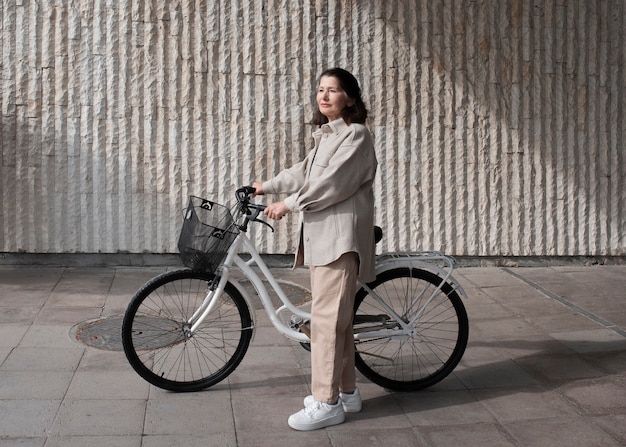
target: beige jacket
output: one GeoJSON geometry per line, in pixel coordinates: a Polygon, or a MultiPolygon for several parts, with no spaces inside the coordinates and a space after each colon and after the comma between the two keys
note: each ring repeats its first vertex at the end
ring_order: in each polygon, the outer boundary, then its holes
{"type": "Polygon", "coordinates": [[[372,188],[377,166],[377,162],[370,133],[364,125],[358,124],[347,125],[342,118],[324,125],[313,133],[315,146],[305,159],[262,184],[265,193],[281,193],[290,194],[284,202],[292,211],[299,212],[300,243],[296,255],[294,267],[305,265],[326,265],[334,261],[347,252],[356,252],[360,258],[359,279],[369,281],[374,279],[375,252],[373,231],[374,199],[372,188]]]}

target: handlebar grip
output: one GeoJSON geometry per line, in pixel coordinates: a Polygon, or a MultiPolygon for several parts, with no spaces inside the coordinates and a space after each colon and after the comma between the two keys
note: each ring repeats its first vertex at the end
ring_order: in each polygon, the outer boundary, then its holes
{"type": "Polygon", "coordinates": [[[255,188],[252,186],[245,186],[241,189],[244,189],[247,195],[248,194],[254,194],[256,192],[256,188],[255,188]]]}
{"type": "Polygon", "coordinates": [[[251,197],[257,189],[251,186],[244,186],[236,190],[236,197],[241,209],[244,213],[248,215],[252,214],[251,209],[256,211],[258,216],[259,211],[263,211],[266,207],[266,205],[256,204],[250,202],[251,197]]]}
{"type": "Polygon", "coordinates": [[[274,233],[274,228],[270,225],[262,220],[258,220],[258,215],[264,211],[267,206],[250,202],[251,197],[257,190],[252,186],[244,186],[238,189],[237,188],[235,195],[241,212],[246,215],[245,223],[239,227],[242,231],[247,231],[248,222],[258,222],[268,226],[274,233]]]}
{"type": "Polygon", "coordinates": [[[247,204],[249,202],[250,196],[256,192],[256,188],[255,188],[251,186],[244,186],[238,189],[237,189],[235,194],[236,198],[239,203],[247,204]]]}

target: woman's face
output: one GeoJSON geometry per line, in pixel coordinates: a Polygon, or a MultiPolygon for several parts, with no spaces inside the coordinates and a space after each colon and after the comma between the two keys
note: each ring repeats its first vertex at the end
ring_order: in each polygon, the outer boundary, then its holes
{"type": "Polygon", "coordinates": [[[345,92],[341,87],[338,79],[332,76],[325,76],[320,79],[316,97],[319,111],[331,121],[340,118],[344,109],[354,104],[354,102],[345,92]]]}

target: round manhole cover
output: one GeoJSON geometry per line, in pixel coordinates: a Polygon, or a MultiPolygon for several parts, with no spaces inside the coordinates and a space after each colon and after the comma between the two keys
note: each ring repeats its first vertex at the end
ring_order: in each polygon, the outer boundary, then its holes
{"type": "MultiPolygon", "coordinates": [[[[73,327],[71,333],[74,339],[88,346],[104,350],[119,351],[123,350],[121,338],[122,316],[113,316],[105,318],[86,321],[78,324],[73,327]]],[[[280,286],[295,306],[300,306],[310,301],[311,297],[310,291],[305,288],[293,283],[279,280],[280,286]]],[[[240,282],[244,287],[250,296],[254,310],[262,310],[263,306],[260,300],[256,295],[254,287],[246,280],[240,282]]],[[[282,303],[276,294],[272,291],[270,291],[271,300],[275,307],[282,305],[282,303]]],[[[164,318],[160,324],[167,325],[171,325],[172,321],[164,318]]],[[[175,343],[180,340],[168,340],[168,343],[175,343]]],[[[153,320],[150,324],[155,324],[153,320]]]]}
{"type": "Polygon", "coordinates": [[[122,316],[115,316],[96,320],[92,320],[80,323],[73,328],[72,333],[74,338],[78,341],[95,348],[107,350],[118,351],[123,350],[121,338],[122,316]]]}

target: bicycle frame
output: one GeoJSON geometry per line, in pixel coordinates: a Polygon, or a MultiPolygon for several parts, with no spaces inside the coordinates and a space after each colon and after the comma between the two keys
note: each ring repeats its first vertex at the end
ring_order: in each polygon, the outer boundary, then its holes
{"type": "MultiPolygon", "coordinates": [[[[289,311],[305,320],[310,320],[310,313],[295,306],[287,296],[257,251],[245,232],[240,232],[231,246],[224,262],[218,284],[211,287],[203,303],[190,319],[188,335],[190,337],[212,311],[229,281],[241,293],[249,307],[254,310],[251,298],[243,287],[236,281],[230,278],[230,272],[235,269],[239,269],[254,287],[272,324],[282,335],[299,342],[310,342],[309,336],[287,325],[278,317],[282,312],[289,311]],[[275,291],[282,304],[278,309],[274,308],[267,287],[263,284],[263,277],[269,284],[271,289],[275,291]],[[239,254],[243,249],[251,256],[246,262],[239,254]],[[253,270],[254,265],[260,269],[262,277],[253,270]]],[[[420,317],[426,304],[428,304],[446,282],[450,282],[457,291],[466,296],[460,284],[451,276],[451,271],[456,267],[454,259],[437,252],[407,252],[403,253],[390,253],[378,256],[376,273],[378,274],[388,269],[400,267],[409,268],[419,267],[436,273],[443,279],[438,287],[434,289],[422,307],[408,323],[372,291],[366,284],[359,282],[356,289],[363,287],[373,296],[398,325],[402,329],[370,331],[355,333],[355,340],[362,341],[374,338],[387,337],[408,337],[414,335],[416,322],[420,317]],[[442,268],[437,263],[443,264],[442,268]]],[[[413,303],[420,302],[422,295],[414,298],[413,303]]],[[[255,324],[255,315],[252,311],[253,327],[255,324]]]]}
{"type": "MultiPolygon", "coordinates": [[[[191,334],[213,310],[228,281],[241,293],[250,308],[253,310],[252,301],[246,290],[235,280],[230,277],[230,272],[236,269],[240,270],[251,283],[255,289],[272,324],[282,335],[299,342],[310,342],[307,335],[288,326],[280,320],[279,314],[285,310],[289,310],[295,315],[301,316],[305,320],[311,317],[309,313],[293,305],[257,251],[245,232],[240,232],[231,246],[222,267],[217,286],[210,290],[201,306],[190,319],[191,334]],[[263,278],[268,281],[271,287],[276,293],[283,304],[280,308],[275,309],[270,297],[268,289],[263,283],[263,278]],[[243,249],[250,255],[250,259],[246,261],[239,254],[243,249]],[[252,269],[255,265],[261,270],[262,277],[252,269]]],[[[253,326],[255,319],[254,311],[252,312],[253,326]]]]}

